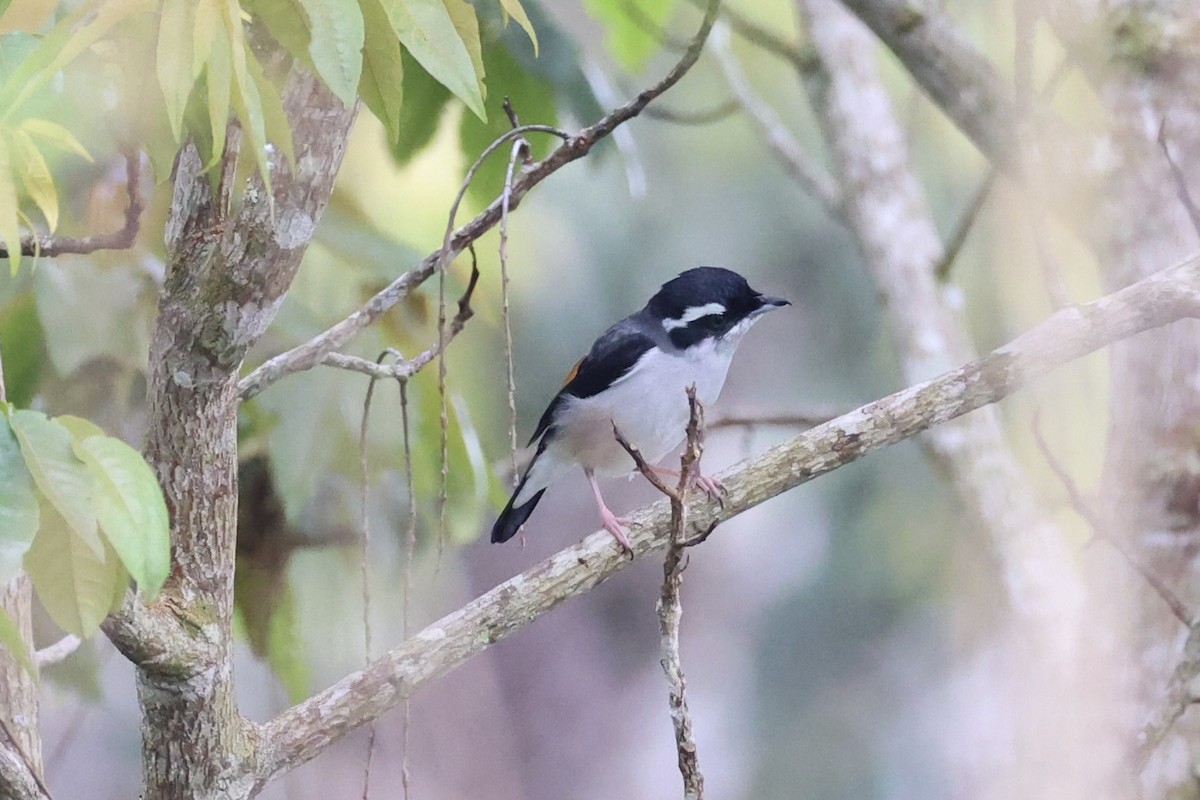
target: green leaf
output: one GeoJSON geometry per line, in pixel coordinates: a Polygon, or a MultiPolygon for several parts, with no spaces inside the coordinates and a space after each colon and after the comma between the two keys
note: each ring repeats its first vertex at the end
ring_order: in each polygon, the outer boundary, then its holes
{"type": "Polygon", "coordinates": [[[187,104],[199,74],[193,55],[193,40],[195,29],[194,3],[190,0],[164,0],[159,25],[157,44],[157,77],[165,100],[167,115],[172,132],[178,142],[180,138],[183,119],[187,104]]]}
{"type": "Polygon", "coordinates": [[[40,138],[64,151],[78,155],[92,164],[93,159],[86,149],[82,146],[72,133],[62,126],[44,119],[28,118],[20,123],[19,130],[31,135],[36,138],[40,138]]]}
{"type": "Polygon", "coordinates": [[[390,144],[397,142],[400,136],[404,73],[402,49],[398,38],[391,29],[381,0],[359,0],[365,26],[365,35],[363,51],[363,68],[359,83],[358,92],[364,102],[385,127],[390,144]]]}
{"type": "Polygon", "coordinates": [[[451,96],[449,90],[435,79],[406,52],[403,56],[403,102],[400,108],[398,135],[392,145],[392,153],[398,163],[404,164],[429,143],[436,132],[445,106],[451,96]]]}
{"type": "MultiPolygon", "coordinates": [[[[13,656],[29,675],[36,678],[37,674],[36,667],[31,658],[26,644],[21,636],[19,628],[4,609],[0,607],[0,644],[7,648],[13,656]]],[[[2,11],[2,3],[0,3],[0,14],[2,11]]]]}
{"type": "Polygon", "coordinates": [[[193,37],[190,49],[192,56],[192,72],[198,78],[202,73],[212,51],[214,42],[220,28],[220,11],[217,4],[223,0],[195,0],[193,11],[193,37]]]}
{"type": "Polygon", "coordinates": [[[459,37],[465,46],[470,56],[475,74],[482,87],[482,95],[485,99],[487,94],[485,81],[486,74],[483,62],[479,23],[473,6],[466,0],[443,0],[447,12],[450,16],[459,37]]]}
{"type": "Polygon", "coordinates": [[[223,29],[219,27],[214,33],[206,74],[207,96],[207,108],[211,130],[212,151],[205,165],[206,170],[212,167],[221,157],[224,151],[231,103],[233,61],[230,42],[223,29]]]}
{"type": "Polygon", "coordinates": [[[253,0],[243,3],[243,7],[250,11],[263,21],[271,35],[295,58],[313,71],[318,72],[310,51],[311,27],[301,0],[253,0]]]}
{"type": "Polygon", "coordinates": [[[29,198],[36,204],[46,221],[49,231],[53,232],[57,228],[58,216],[58,203],[57,192],[46,160],[28,133],[22,130],[15,130],[12,137],[12,145],[13,165],[29,198]]]}
{"type": "MultiPolygon", "coordinates": [[[[554,90],[550,85],[521,67],[505,49],[497,47],[490,47],[484,52],[488,73],[495,86],[503,87],[503,93],[495,92],[487,98],[488,121],[484,122],[464,115],[460,128],[460,140],[469,165],[497,138],[510,127],[502,106],[504,96],[508,96],[523,122],[554,122],[557,116],[554,90]]],[[[468,190],[468,195],[480,208],[495,199],[502,191],[510,148],[502,147],[488,158],[477,171],[468,190]]],[[[536,153],[547,152],[556,141],[544,137],[530,139],[536,153]]]]}
{"type": "Polygon", "coordinates": [[[0,119],[7,118],[60,70],[101,39],[115,26],[134,14],[152,10],[152,0],[104,0],[100,2],[84,3],[72,14],[64,18],[43,38],[40,46],[31,53],[0,89],[0,119]]]}
{"type": "Polygon", "coordinates": [[[78,539],[90,548],[94,556],[100,557],[105,549],[97,531],[97,522],[93,504],[93,478],[86,465],[75,456],[72,447],[72,435],[68,429],[39,412],[19,409],[10,415],[10,423],[19,443],[27,467],[42,495],[64,519],[78,539]]]}
{"type": "Polygon", "coordinates": [[[152,598],[156,595],[170,571],[170,539],[169,516],[161,489],[153,472],[139,452],[122,441],[113,437],[94,435],[75,441],[75,452],[89,467],[95,477],[95,508],[101,529],[126,568],[143,592],[152,598]]]}
{"type": "Polygon", "coordinates": [[[124,572],[117,554],[105,543],[98,554],[74,532],[69,524],[51,507],[43,506],[41,528],[25,558],[25,566],[32,580],[39,599],[53,621],[65,631],[86,637],[95,632],[112,607],[114,595],[124,579],[124,572]]]}
{"type": "Polygon", "coordinates": [[[584,8],[589,15],[604,25],[606,31],[605,44],[619,64],[631,72],[639,72],[644,68],[649,57],[661,46],[654,34],[654,29],[665,26],[676,6],[676,0],[638,0],[635,7],[643,19],[636,19],[623,3],[610,0],[584,0],[584,8]]]}
{"type": "Polygon", "coordinates": [[[0,413],[0,585],[5,585],[20,571],[23,557],[38,530],[39,516],[37,497],[33,481],[25,465],[18,442],[9,425],[6,407],[0,406],[4,413],[0,413]]]}
{"type": "Polygon", "coordinates": [[[11,274],[15,275],[19,269],[21,257],[20,236],[19,207],[9,148],[6,139],[0,134],[0,238],[8,248],[11,274]]]}
{"type": "Polygon", "coordinates": [[[501,6],[506,17],[505,22],[507,25],[507,17],[510,16],[522,27],[529,37],[534,49],[535,56],[538,55],[538,50],[539,46],[536,32],[520,1],[521,0],[500,0],[501,6]]]}
{"type": "Polygon", "coordinates": [[[290,124],[283,103],[279,88],[266,75],[261,65],[255,57],[248,57],[247,66],[260,98],[264,121],[266,138],[282,152],[287,159],[290,166],[294,169],[294,148],[290,124]]]}
{"type": "Polygon", "coordinates": [[[96,436],[103,436],[107,435],[99,425],[87,419],[72,415],[61,415],[54,418],[54,421],[61,425],[71,433],[73,441],[73,450],[82,461],[83,457],[79,451],[79,443],[86,439],[96,436]]]}
{"type": "Polygon", "coordinates": [[[485,117],[481,85],[469,52],[442,0],[385,0],[385,7],[393,29],[408,52],[436,79],[462,100],[480,119],[485,117]]]}
{"type": "Polygon", "coordinates": [[[342,102],[349,106],[355,101],[362,65],[362,50],[364,42],[364,18],[356,0],[299,0],[309,21],[309,52],[318,75],[342,102]]]}
{"type": "Polygon", "coordinates": [[[39,45],[40,39],[28,33],[16,31],[0,34],[0,85],[4,84],[39,45]]]}
{"type": "Polygon", "coordinates": [[[0,346],[3,352],[4,377],[8,399],[15,407],[27,407],[35,396],[43,366],[46,362],[46,349],[44,335],[38,316],[33,291],[25,290],[14,296],[4,308],[0,309],[0,346]]]}
{"type": "Polygon", "coordinates": [[[261,98],[249,70],[247,61],[255,58],[245,40],[239,6],[235,0],[226,0],[223,9],[223,22],[230,46],[232,73],[232,97],[247,145],[251,159],[261,176],[268,198],[272,193],[269,158],[266,149],[267,145],[266,130],[261,98]]]}

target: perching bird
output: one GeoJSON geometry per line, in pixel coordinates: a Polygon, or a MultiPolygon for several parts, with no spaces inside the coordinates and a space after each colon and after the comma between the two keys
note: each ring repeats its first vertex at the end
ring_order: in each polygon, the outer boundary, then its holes
{"type": "Polygon", "coordinates": [[[566,383],[546,408],[529,443],[538,446],[514,493],[492,528],[491,541],[497,543],[511,539],[535,508],[547,488],[575,466],[582,467],[594,494],[602,523],[624,549],[630,548],[623,522],[605,505],[595,475],[625,475],[635,468],[634,462],[614,436],[613,426],[654,465],[682,441],[690,413],[684,388],[695,383],[699,400],[707,405],[718,399],[734,352],[743,335],[763,314],[790,302],[754,291],[740,274],[719,267],[696,267],[665,283],[642,310],[614,324],[595,341],[587,355],[571,370],[566,383]]]}

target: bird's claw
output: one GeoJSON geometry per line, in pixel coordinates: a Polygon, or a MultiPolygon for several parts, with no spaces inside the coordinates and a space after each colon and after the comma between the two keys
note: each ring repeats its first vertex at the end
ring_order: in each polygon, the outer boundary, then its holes
{"type": "Polygon", "coordinates": [[[619,517],[611,513],[607,508],[602,508],[601,513],[602,526],[611,534],[622,549],[632,557],[633,551],[625,526],[632,524],[632,520],[626,517],[619,517]]]}
{"type": "Polygon", "coordinates": [[[694,484],[707,494],[709,498],[715,501],[723,507],[728,490],[726,486],[722,482],[715,478],[697,474],[693,480],[694,484]]]}

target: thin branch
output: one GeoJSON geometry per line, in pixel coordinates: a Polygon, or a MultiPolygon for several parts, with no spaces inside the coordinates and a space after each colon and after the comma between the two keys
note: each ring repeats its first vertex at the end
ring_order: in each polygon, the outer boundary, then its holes
{"type": "Polygon", "coordinates": [[[1184,646],[1184,654],[1171,676],[1163,693],[1163,697],[1137,735],[1136,745],[1132,755],[1133,766],[1139,774],[1144,770],[1154,752],[1175,723],[1194,701],[1191,685],[1200,673],[1200,625],[1192,625],[1184,646]]]}
{"type": "Polygon", "coordinates": [[[741,108],[741,103],[734,97],[710,108],[695,110],[679,110],[666,108],[652,107],[648,108],[644,114],[646,118],[679,125],[696,126],[712,124],[723,120],[738,112],[741,108]]]}
{"type": "Polygon", "coordinates": [[[976,191],[967,207],[963,212],[946,246],[942,257],[934,268],[935,278],[940,282],[948,281],[953,267],[995,184],[996,172],[995,168],[989,168],[987,175],[976,191]]]}
{"type": "MultiPolygon", "coordinates": [[[[407,486],[408,518],[405,534],[402,603],[402,638],[407,641],[410,634],[412,569],[416,546],[416,537],[418,516],[416,504],[410,422],[406,379],[398,381],[400,394],[405,474],[407,486]]],[[[411,723],[411,705],[409,697],[405,697],[402,706],[402,746],[401,777],[404,799],[408,800],[411,786],[410,755],[411,723]]],[[[473,244],[470,250],[474,256],[473,244]]]]}
{"type": "Polygon", "coordinates": [[[802,187],[819,201],[834,218],[842,219],[844,215],[842,188],[834,178],[806,152],[771,108],[755,95],[730,48],[728,29],[723,24],[717,26],[712,39],[713,52],[716,57],[731,91],[757,131],[761,140],[802,187]]]}
{"type": "MultiPolygon", "coordinates": [[[[1200,258],[1192,258],[1083,306],[1063,310],[982,359],[890,395],[790,439],[722,478],[728,490],[724,506],[692,500],[687,511],[698,529],[727,520],[783,492],[828,473],[867,454],[1002,399],[1050,371],[1122,338],[1187,317],[1200,317],[1200,258]]],[[[669,542],[670,516],[667,503],[662,501],[635,513],[629,537],[633,552],[629,559],[606,531],[598,532],[505,582],[393,648],[366,669],[350,675],[260,727],[254,780],[259,788],[284,771],[315,757],[351,730],[373,720],[428,683],[572,597],[580,594],[669,542]]]]}
{"type": "MultiPolygon", "coordinates": [[[[377,378],[372,376],[369,381],[363,404],[358,444],[360,479],[359,539],[360,543],[359,566],[361,587],[364,663],[369,664],[373,656],[373,634],[371,622],[371,598],[369,562],[370,541],[369,496],[369,474],[367,458],[367,437],[370,410],[377,378]]],[[[375,723],[371,723],[368,727],[365,762],[363,772],[362,800],[369,800],[372,768],[376,743],[377,731],[375,723]]],[[[386,350],[377,357],[376,363],[382,363],[393,352],[386,350]]]]}
{"type": "Polygon", "coordinates": [[[322,364],[360,373],[377,378],[409,379],[435,359],[444,347],[448,346],[463,329],[467,321],[473,317],[474,313],[471,303],[480,275],[473,258],[472,272],[465,290],[458,302],[458,311],[447,327],[445,335],[440,343],[436,342],[426,350],[411,359],[406,359],[397,352],[392,352],[396,359],[389,365],[339,353],[330,353],[323,360],[322,364]]]}
{"type": "Polygon", "coordinates": [[[1183,625],[1191,627],[1195,619],[1179,599],[1162,580],[1136,558],[1117,535],[1113,534],[1100,515],[1092,507],[1076,484],[1073,478],[1053,453],[1041,430],[1039,415],[1036,411],[1030,424],[1035,442],[1047,464],[1064,488],[1071,506],[1088,525],[1096,538],[1109,544],[1132,569],[1138,573],[1164,602],[1183,625]]]}
{"type": "Polygon", "coordinates": [[[39,670],[62,662],[76,651],[82,643],[82,639],[74,635],[67,635],[52,644],[35,652],[33,659],[39,670]]]}
{"type": "Polygon", "coordinates": [[[758,414],[748,413],[732,413],[720,415],[706,423],[706,430],[710,431],[723,428],[734,427],[780,426],[785,427],[812,427],[847,413],[848,409],[843,405],[814,406],[794,411],[758,414]]]}
{"type": "Polygon", "coordinates": [[[1187,213],[1194,230],[1200,235],[1200,212],[1193,199],[1185,177],[1180,167],[1171,155],[1166,132],[1168,120],[1164,117],[1158,130],[1157,141],[1167,162],[1174,184],[1177,196],[1187,213]]]}
{"type": "MultiPolygon", "coordinates": [[[[501,209],[499,197],[473,220],[458,230],[447,244],[424,259],[419,265],[400,277],[343,320],[305,343],[270,359],[239,381],[238,389],[241,399],[248,399],[286,375],[309,369],[322,362],[326,355],[338,349],[431,276],[444,257],[459,253],[498,223],[501,209]]],[[[547,132],[565,139],[564,143],[543,159],[532,164],[514,181],[509,202],[510,211],[516,208],[530,190],[564,166],[588,154],[594,146],[622,125],[640,114],[652,102],[677,83],[695,64],[707,39],[720,6],[719,0],[709,0],[704,19],[689,48],[666,76],[596,122],[572,136],[550,126],[527,125],[507,132],[492,145],[497,148],[514,136],[533,131],[547,132]]]]}
{"type": "Polygon", "coordinates": [[[663,567],[664,576],[656,609],[659,619],[661,663],[669,687],[669,707],[675,735],[678,767],[683,781],[685,800],[703,800],[704,779],[699,767],[697,750],[686,694],[686,678],[682,669],[679,638],[682,607],[680,595],[683,571],[686,567],[685,550],[689,545],[686,534],[687,518],[687,492],[697,475],[703,446],[703,407],[696,397],[695,384],[688,387],[689,417],[686,444],[681,459],[680,477],[676,492],[671,498],[671,530],[663,567]]]}
{"type": "MultiPolygon", "coordinates": [[[[508,218],[515,164],[523,153],[528,159],[530,152],[528,143],[521,138],[514,142],[507,166],[502,198],[502,211],[498,252],[501,274],[502,316],[505,339],[506,391],[509,415],[510,458],[513,477],[513,489],[517,484],[517,451],[518,447],[515,373],[514,368],[514,354],[510,306],[508,258],[508,218]]],[[[506,97],[505,104],[510,111],[511,118],[515,123],[516,115],[506,97]]]]}
{"type": "MultiPolygon", "coordinates": [[[[141,166],[141,154],[137,150],[126,153],[126,185],[128,200],[123,227],[116,231],[84,237],[55,236],[47,234],[22,237],[20,247],[22,256],[41,257],[53,257],[66,254],[88,254],[102,250],[119,250],[131,248],[136,240],[140,225],[140,218],[144,205],[140,186],[141,166]]],[[[0,242],[0,258],[9,258],[8,246],[0,242]]]]}

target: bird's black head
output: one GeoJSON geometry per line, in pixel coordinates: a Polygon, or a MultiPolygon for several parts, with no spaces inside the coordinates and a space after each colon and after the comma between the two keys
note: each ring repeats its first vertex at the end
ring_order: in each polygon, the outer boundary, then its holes
{"type": "Polygon", "coordinates": [[[736,328],[743,332],[749,325],[740,325],[766,312],[790,303],[782,298],[766,296],[750,287],[746,279],[737,273],[724,268],[703,266],[688,270],[664,284],[649,302],[646,308],[652,318],[661,325],[676,347],[686,348],[706,339],[724,337],[736,328]]]}

